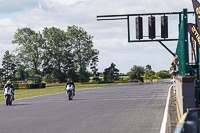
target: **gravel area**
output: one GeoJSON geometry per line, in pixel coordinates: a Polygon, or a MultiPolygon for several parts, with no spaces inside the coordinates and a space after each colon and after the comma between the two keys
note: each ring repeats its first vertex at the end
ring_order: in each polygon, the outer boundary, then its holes
{"type": "Polygon", "coordinates": [[[178,121],[177,115],[176,104],[175,106],[174,95],[173,97],[174,93],[173,89],[171,89],[170,96],[169,106],[168,109],[168,113],[167,126],[166,133],[172,133],[174,132],[178,121]]]}

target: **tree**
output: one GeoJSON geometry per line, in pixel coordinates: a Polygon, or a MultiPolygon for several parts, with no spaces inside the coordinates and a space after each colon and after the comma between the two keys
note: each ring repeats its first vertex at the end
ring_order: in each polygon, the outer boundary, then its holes
{"type": "Polygon", "coordinates": [[[152,71],[151,65],[147,64],[145,68],[145,72],[152,71]]]}
{"type": "Polygon", "coordinates": [[[75,82],[79,82],[79,76],[75,70],[76,69],[70,69],[68,72],[66,77],[68,78],[66,80],[69,78],[73,80],[75,82]]]}
{"type": "Polygon", "coordinates": [[[29,28],[21,28],[23,29],[18,29],[14,36],[14,40],[11,42],[15,44],[16,43],[20,46],[17,50],[16,48],[18,62],[20,62],[20,65],[24,64],[25,68],[27,66],[32,69],[33,69],[35,74],[38,74],[38,70],[42,62],[41,55],[42,57],[42,52],[41,47],[42,45],[45,41],[41,34],[39,33],[37,33],[29,28]]]}
{"type": "Polygon", "coordinates": [[[93,74],[93,80],[99,81],[99,77],[100,73],[96,72],[99,70],[97,68],[98,56],[94,56],[92,59],[91,63],[90,64],[91,67],[89,68],[92,70],[93,74]]]}
{"type": "Polygon", "coordinates": [[[2,68],[0,68],[0,79],[1,83],[4,77],[3,72],[4,74],[4,69],[2,68]]]}
{"type": "Polygon", "coordinates": [[[55,78],[53,74],[46,74],[42,79],[45,81],[43,82],[52,83],[59,82],[58,79],[55,78]]]}
{"type": "Polygon", "coordinates": [[[103,74],[104,72],[104,80],[107,81],[112,80],[110,81],[117,80],[118,79],[119,71],[117,68],[114,67],[117,66],[113,63],[111,63],[111,66],[105,69],[104,70],[103,74]]]}
{"type": "Polygon", "coordinates": [[[15,61],[16,66],[17,70],[16,77],[19,79],[23,79],[29,77],[33,77],[37,74],[45,76],[47,74],[54,75],[52,76],[58,80],[55,81],[63,82],[69,77],[75,80],[79,80],[83,82],[89,80],[89,72],[86,70],[89,64],[93,57],[98,56],[98,51],[93,48],[92,36],[87,34],[87,33],[83,28],[79,28],[76,26],[71,26],[73,27],[68,27],[67,32],[54,27],[48,28],[44,28],[43,33],[37,33],[29,28],[18,29],[14,36],[12,43],[20,45],[15,51],[17,53],[15,61]],[[42,67],[42,72],[40,71],[42,67]]]}
{"type": "Polygon", "coordinates": [[[144,67],[140,66],[134,65],[131,69],[127,74],[131,80],[134,80],[135,79],[143,81],[142,75],[143,76],[145,72],[145,71],[144,67]]]}
{"type": "Polygon", "coordinates": [[[59,79],[59,82],[64,82],[65,80],[65,72],[69,70],[70,70],[73,65],[72,58],[72,52],[71,54],[72,49],[71,45],[68,42],[66,34],[64,31],[54,27],[50,27],[52,28],[45,28],[43,31],[43,35],[46,40],[42,47],[44,50],[42,60],[43,58],[43,72],[44,70],[46,74],[53,74],[54,77],[59,79]]]}
{"type": "Polygon", "coordinates": [[[20,80],[24,80],[28,78],[29,78],[29,71],[26,69],[29,68],[24,65],[19,63],[15,63],[18,64],[15,66],[17,66],[15,75],[16,79],[20,80]]]}
{"type": "Polygon", "coordinates": [[[165,70],[160,70],[162,71],[157,72],[155,75],[159,78],[164,79],[173,77],[172,76],[172,74],[171,76],[169,72],[165,70]]]}
{"type": "Polygon", "coordinates": [[[88,67],[91,60],[96,54],[97,56],[99,52],[95,49],[93,49],[93,44],[92,40],[93,36],[89,35],[88,34],[84,29],[80,27],[80,28],[74,25],[72,26],[68,26],[67,32],[67,36],[69,40],[69,42],[73,49],[73,58],[75,63],[77,63],[78,67],[79,79],[82,83],[84,80],[89,78],[87,73],[87,69],[86,68],[88,67]]]}
{"type": "Polygon", "coordinates": [[[149,65],[146,65],[144,77],[146,79],[150,79],[151,80],[155,78],[155,72],[152,70],[151,65],[147,64],[149,65]]]}
{"type": "Polygon", "coordinates": [[[14,64],[14,60],[15,56],[9,53],[8,49],[5,53],[4,57],[3,58],[2,65],[4,70],[3,73],[5,80],[9,80],[7,79],[11,80],[14,80],[15,78],[16,69],[16,65],[14,64]]]}

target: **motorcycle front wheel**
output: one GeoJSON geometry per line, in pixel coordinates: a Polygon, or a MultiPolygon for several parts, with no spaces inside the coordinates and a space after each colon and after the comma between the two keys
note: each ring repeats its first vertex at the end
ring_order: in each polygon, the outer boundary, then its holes
{"type": "Polygon", "coordinates": [[[69,101],[73,99],[70,97],[72,97],[72,93],[71,92],[67,92],[70,93],[68,95],[69,101]]]}
{"type": "Polygon", "coordinates": [[[10,100],[9,96],[5,96],[6,105],[8,106],[10,100]]]}
{"type": "Polygon", "coordinates": [[[12,105],[12,100],[10,98],[9,105],[12,105]]]}

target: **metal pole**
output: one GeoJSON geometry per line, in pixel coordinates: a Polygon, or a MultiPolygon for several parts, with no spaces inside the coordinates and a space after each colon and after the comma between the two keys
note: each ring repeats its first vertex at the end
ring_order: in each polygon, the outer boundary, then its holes
{"type": "Polygon", "coordinates": [[[188,30],[187,15],[187,9],[183,9],[183,15],[184,29],[184,48],[183,46],[184,49],[183,50],[185,51],[184,55],[185,53],[185,58],[184,56],[185,59],[185,63],[184,61],[185,65],[185,76],[188,75],[189,75],[189,61],[188,46],[188,30]]]}
{"type": "Polygon", "coordinates": [[[128,34],[128,42],[130,42],[130,31],[129,20],[129,16],[127,16],[127,22],[128,34]]]}
{"type": "Polygon", "coordinates": [[[175,53],[174,53],[168,48],[160,41],[157,41],[165,48],[174,56],[175,56],[175,53]]]}

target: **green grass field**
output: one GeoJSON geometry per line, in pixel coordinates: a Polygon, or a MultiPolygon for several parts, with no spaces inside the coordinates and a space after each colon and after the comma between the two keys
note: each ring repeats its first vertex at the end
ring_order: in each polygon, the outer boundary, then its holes
{"type": "MultiPolygon", "coordinates": [[[[25,98],[30,97],[43,95],[47,94],[51,94],[55,93],[64,92],[65,90],[65,86],[50,86],[45,88],[39,89],[16,89],[15,92],[15,99],[25,98]]],[[[117,83],[111,83],[109,84],[92,84],[80,85],[76,85],[76,90],[83,89],[91,88],[102,87],[108,86],[117,85],[117,83]]],[[[0,94],[0,102],[5,101],[3,96],[3,92],[1,93],[0,94]]]]}

